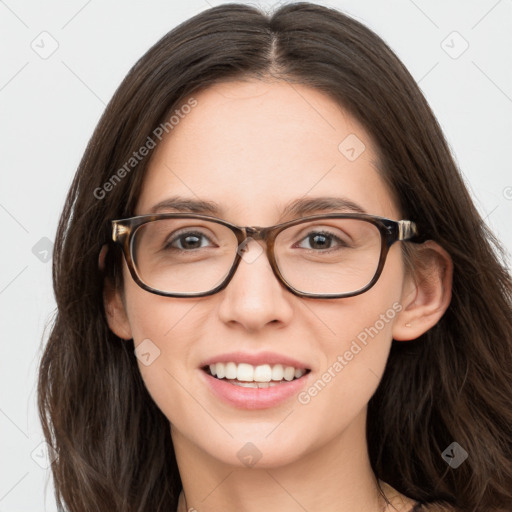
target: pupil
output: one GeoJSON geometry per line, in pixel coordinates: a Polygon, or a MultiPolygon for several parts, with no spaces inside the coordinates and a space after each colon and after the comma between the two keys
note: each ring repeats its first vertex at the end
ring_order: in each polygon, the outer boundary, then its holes
{"type": "Polygon", "coordinates": [[[328,239],[329,238],[324,235],[320,234],[315,234],[317,235],[311,235],[310,237],[310,241],[311,247],[323,249],[329,246],[328,239]]]}
{"type": "Polygon", "coordinates": [[[189,235],[181,239],[183,240],[182,244],[184,248],[196,248],[198,243],[199,243],[200,239],[197,235],[189,235]]]}

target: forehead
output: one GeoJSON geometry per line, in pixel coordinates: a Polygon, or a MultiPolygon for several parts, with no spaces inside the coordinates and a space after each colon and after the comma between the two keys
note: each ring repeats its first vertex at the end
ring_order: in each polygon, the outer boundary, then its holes
{"type": "Polygon", "coordinates": [[[267,225],[277,221],[286,205],[299,198],[342,197],[358,204],[369,213],[395,218],[397,214],[389,193],[379,173],[375,148],[369,136],[356,120],[325,94],[307,86],[282,82],[265,82],[253,80],[229,82],[214,85],[194,96],[196,105],[181,116],[156,149],[146,173],[135,214],[148,213],[155,204],[174,196],[214,202],[219,206],[218,215],[236,223],[267,225]]]}

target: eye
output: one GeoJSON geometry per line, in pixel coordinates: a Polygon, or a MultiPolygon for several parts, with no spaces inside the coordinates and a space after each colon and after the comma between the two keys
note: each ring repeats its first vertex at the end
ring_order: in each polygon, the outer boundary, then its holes
{"type": "Polygon", "coordinates": [[[324,250],[334,248],[335,244],[340,247],[347,247],[347,244],[338,237],[333,234],[326,231],[317,231],[310,233],[299,242],[298,246],[302,248],[308,249],[319,250],[324,250]]]}
{"type": "Polygon", "coordinates": [[[167,249],[190,250],[198,249],[206,247],[211,244],[211,240],[202,233],[198,231],[185,231],[187,232],[182,232],[177,235],[175,234],[169,235],[172,237],[166,243],[164,248],[167,249]]]}

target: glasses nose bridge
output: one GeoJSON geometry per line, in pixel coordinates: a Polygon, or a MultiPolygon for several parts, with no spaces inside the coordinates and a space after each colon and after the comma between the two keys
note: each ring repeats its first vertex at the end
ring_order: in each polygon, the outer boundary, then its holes
{"type": "Polygon", "coordinates": [[[265,227],[253,226],[242,228],[246,239],[251,238],[255,240],[259,240],[266,243],[268,238],[269,232],[271,228],[265,227]]]}
{"type": "Polygon", "coordinates": [[[274,229],[275,228],[271,226],[269,227],[252,226],[240,228],[243,234],[243,238],[239,244],[239,250],[241,249],[245,251],[250,241],[260,241],[264,242],[265,246],[265,251],[269,260],[269,261],[272,266],[272,261],[273,243],[268,243],[271,235],[274,229]]]}

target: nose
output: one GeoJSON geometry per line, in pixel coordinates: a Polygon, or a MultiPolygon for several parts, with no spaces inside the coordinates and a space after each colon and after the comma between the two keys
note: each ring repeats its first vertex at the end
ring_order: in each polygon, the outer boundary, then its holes
{"type": "Polygon", "coordinates": [[[278,324],[282,326],[290,322],[293,312],[291,301],[294,297],[278,280],[274,274],[262,245],[251,238],[244,247],[241,254],[242,258],[234,275],[226,288],[219,293],[220,300],[219,315],[221,320],[227,324],[243,326],[247,331],[257,331],[269,324],[278,324]]]}

